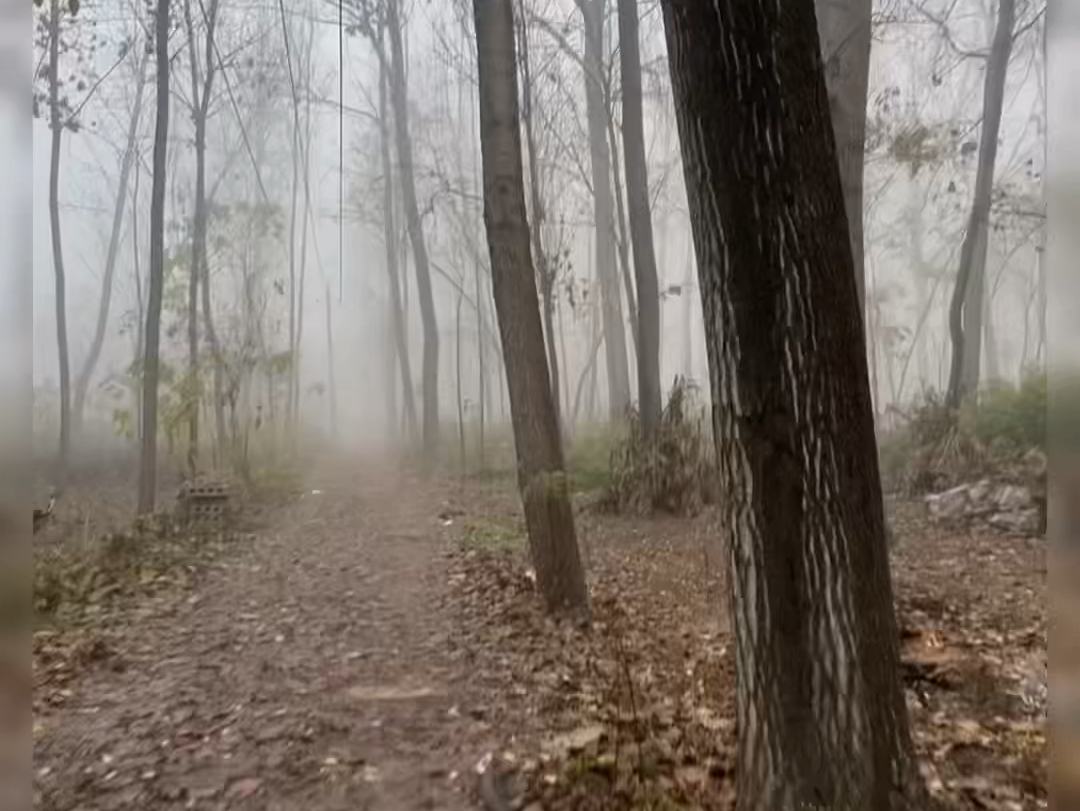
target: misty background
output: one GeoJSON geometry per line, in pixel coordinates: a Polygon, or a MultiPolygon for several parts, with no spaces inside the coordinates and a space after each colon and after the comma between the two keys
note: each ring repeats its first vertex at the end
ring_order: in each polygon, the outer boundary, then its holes
{"type": "MultiPolygon", "coordinates": [[[[216,44],[220,63],[207,123],[207,183],[233,219],[211,228],[210,276],[223,341],[241,344],[243,308],[259,308],[261,352],[268,357],[289,350],[289,236],[300,261],[299,413],[305,426],[354,445],[394,439],[402,393],[392,366],[379,147],[379,70],[370,41],[352,27],[358,4],[344,4],[339,42],[338,5],[315,0],[283,3],[220,0],[216,44]],[[291,231],[293,121],[298,115],[308,170],[298,188],[301,225],[291,231]],[[254,224],[260,204],[270,222],[254,224]]],[[[986,60],[997,8],[990,0],[878,3],[871,63],[865,174],[866,318],[876,414],[883,425],[924,389],[943,389],[949,366],[948,310],[974,182],[986,60]]],[[[141,69],[151,18],[144,6],[124,0],[92,0],[67,24],[61,70],[80,127],[62,136],[60,198],[72,380],[84,364],[96,325],[125,144],[140,79],[145,83],[104,341],[87,396],[85,426],[123,435],[136,411],[130,381],[146,284],[153,107],[153,59],[141,69]]],[[[468,4],[408,2],[404,4],[410,121],[418,198],[430,259],[440,339],[440,418],[475,421],[483,398],[490,422],[507,418],[481,211],[474,42],[468,4]]],[[[575,424],[605,414],[604,351],[597,352],[598,307],[580,14],[571,0],[528,0],[528,40],[544,193],[546,249],[559,257],[555,307],[563,413],[575,424]]],[[[987,255],[982,376],[1018,381],[1027,366],[1046,362],[1045,174],[1047,86],[1041,35],[1045,6],[1022,1],[1007,79],[987,255]]],[[[665,391],[679,374],[705,384],[708,367],[658,3],[641,4],[646,140],[661,298],[661,378],[665,391]]],[[[44,451],[55,443],[58,366],[53,258],[48,215],[49,131],[47,116],[33,121],[33,361],[35,438],[44,451]]],[[[190,240],[194,190],[194,148],[183,2],[174,15],[166,225],[166,258],[179,268],[190,240]]],[[[421,320],[404,215],[396,219],[416,400],[420,399],[421,320]]],[[[178,272],[166,284],[162,358],[182,367],[184,341],[178,272]]],[[[272,407],[273,395],[254,382],[245,393],[252,419],[272,407]]],[[[605,23],[604,64],[617,60],[617,26],[612,12],[605,23]]],[[[621,157],[612,153],[616,198],[621,194],[621,157]]],[[[618,93],[612,93],[611,114],[619,121],[618,93]]]]}

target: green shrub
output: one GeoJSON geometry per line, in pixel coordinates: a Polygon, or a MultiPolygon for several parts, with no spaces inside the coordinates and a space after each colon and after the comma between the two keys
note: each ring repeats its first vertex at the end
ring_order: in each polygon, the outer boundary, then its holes
{"type": "Polygon", "coordinates": [[[1019,386],[1005,382],[996,382],[987,387],[980,395],[974,414],[974,430],[977,437],[986,444],[1007,444],[1013,447],[1027,449],[1034,448],[1045,449],[1047,437],[1047,375],[1042,372],[1026,375],[1019,386]]]}

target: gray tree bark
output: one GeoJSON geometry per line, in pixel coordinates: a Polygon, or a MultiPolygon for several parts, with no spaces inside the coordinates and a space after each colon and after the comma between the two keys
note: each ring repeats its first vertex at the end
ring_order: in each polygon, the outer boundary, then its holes
{"type": "Polygon", "coordinates": [[[518,106],[513,12],[511,0],[474,0],[477,43],[485,223],[490,254],[493,288],[507,378],[518,465],[518,477],[537,582],[550,611],[585,614],[588,608],[587,591],[577,542],[546,358],[526,215],[518,106]]]}
{"type": "Polygon", "coordinates": [[[637,0],[619,0],[619,36],[622,84],[624,156],[637,295],[637,362],[639,406],[643,431],[647,438],[654,434],[660,421],[662,407],[661,403],[659,358],[660,348],[660,312],[659,289],[650,208],[644,135],[642,89],[637,7],[637,0]]]}
{"type": "Polygon", "coordinates": [[[155,24],[156,88],[156,117],[152,164],[153,168],[150,219],[150,257],[144,346],[141,449],[138,491],[138,513],[147,514],[154,510],[156,496],[157,426],[160,334],[164,270],[164,213],[166,182],[166,166],[169,112],[169,60],[168,45],[170,29],[169,0],[158,0],[155,24]]]}
{"type": "Polygon", "coordinates": [[[611,164],[606,131],[606,112],[602,80],[603,68],[603,15],[605,0],[576,0],[584,20],[585,32],[584,72],[587,119],[596,231],[595,258],[600,287],[607,377],[609,414],[614,421],[622,420],[631,402],[625,332],[619,288],[615,239],[614,202],[611,186],[611,164]]]}
{"type": "Polygon", "coordinates": [[[391,99],[399,164],[399,173],[407,227],[412,248],[423,327],[422,395],[423,401],[423,440],[426,453],[431,456],[436,450],[439,433],[438,363],[439,355],[439,339],[428,257],[416,195],[411,138],[409,129],[406,75],[402,30],[397,0],[387,0],[386,8],[391,50],[391,99]]]}
{"type": "Polygon", "coordinates": [[[975,187],[967,231],[962,244],[958,274],[950,305],[949,328],[952,349],[946,403],[954,409],[977,390],[979,384],[986,249],[993,183],[1007,72],[1011,53],[1015,15],[1015,0],[999,0],[997,24],[985,73],[983,115],[975,187]]]}
{"type": "Polygon", "coordinates": [[[872,0],[815,0],[816,16],[835,141],[857,283],[861,317],[865,317],[865,272],[864,267],[863,184],[867,102],[872,28],[872,0]]]}
{"type": "Polygon", "coordinates": [[[819,46],[815,40],[813,0],[784,3],[705,3],[669,0],[664,5],[666,35],[704,314],[712,393],[714,434],[726,503],[721,522],[731,549],[737,685],[737,810],[742,811],[794,811],[811,808],[887,811],[921,808],[925,797],[913,751],[902,687],[866,356],[846,216],[819,46]]]}
{"type": "Polygon", "coordinates": [[[383,228],[388,286],[390,295],[391,322],[397,362],[399,366],[402,385],[405,423],[409,439],[414,441],[417,436],[417,419],[407,333],[399,279],[399,269],[397,245],[397,228],[395,222],[394,176],[391,155],[387,97],[387,86],[390,80],[385,60],[380,60],[379,91],[379,110],[380,148],[383,176],[383,228]]]}
{"type": "Polygon", "coordinates": [[[66,309],[66,277],[63,257],[59,202],[59,183],[62,136],[65,125],[61,111],[59,65],[61,14],[60,0],[50,0],[49,37],[48,92],[51,136],[49,185],[49,206],[50,230],[55,282],[55,310],[58,356],[60,400],[60,432],[56,475],[61,485],[66,478],[70,455],[71,415],[70,367],[66,309]]]}

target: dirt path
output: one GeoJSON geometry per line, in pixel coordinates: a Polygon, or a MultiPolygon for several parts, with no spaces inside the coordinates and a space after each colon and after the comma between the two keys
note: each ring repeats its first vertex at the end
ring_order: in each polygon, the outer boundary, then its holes
{"type": "Polygon", "coordinates": [[[438,517],[443,492],[399,474],[352,474],[333,471],[311,478],[305,496],[249,544],[222,559],[192,594],[149,603],[129,624],[107,637],[110,654],[75,682],[64,709],[42,719],[35,740],[35,806],[42,809],[257,809],[312,811],[375,809],[472,809],[470,768],[490,745],[484,727],[469,719],[469,672],[452,653],[452,613],[445,611],[449,534],[438,517]]]}

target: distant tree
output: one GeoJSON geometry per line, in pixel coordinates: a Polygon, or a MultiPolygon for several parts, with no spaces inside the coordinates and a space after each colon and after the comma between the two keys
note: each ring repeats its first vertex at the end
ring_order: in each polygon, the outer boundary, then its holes
{"type": "Polygon", "coordinates": [[[867,105],[872,29],[872,0],[815,0],[816,17],[825,71],[825,78],[849,229],[861,315],[865,316],[864,227],[863,180],[867,121],[867,105]]]}
{"type": "Polygon", "coordinates": [[[662,6],[703,307],[712,390],[714,433],[726,505],[722,520],[731,549],[737,685],[738,811],[799,811],[810,808],[891,811],[924,808],[925,793],[914,756],[899,668],[898,632],[893,603],[866,357],[845,211],[812,0],[783,3],[703,3],[666,0],[662,6]]]}
{"type": "Polygon", "coordinates": [[[980,375],[986,259],[989,234],[989,221],[1000,126],[1004,104],[1005,84],[1013,41],[1013,30],[1015,19],[1015,0],[999,0],[997,24],[985,72],[983,111],[978,163],[970,216],[960,256],[959,269],[950,306],[949,327],[952,350],[946,401],[954,410],[977,389],[980,375]]]}
{"type": "Polygon", "coordinates": [[[116,267],[128,194],[128,184],[135,161],[145,86],[146,70],[149,60],[149,52],[145,42],[140,39],[133,42],[125,42],[122,49],[137,48],[139,53],[134,73],[135,91],[121,163],[113,216],[102,279],[102,285],[95,328],[89,349],[75,381],[73,411],[72,417],[76,432],[81,424],[90,384],[102,351],[108,326],[116,267]]]}
{"type": "MultiPolygon", "coordinates": [[[[36,86],[33,98],[35,116],[40,115],[43,100],[51,134],[50,151],[48,203],[51,243],[55,285],[55,311],[58,355],[60,425],[56,476],[61,482],[65,478],[70,457],[71,423],[70,351],[67,326],[66,297],[66,278],[63,254],[59,193],[61,149],[64,130],[75,131],[79,128],[78,113],[68,95],[69,89],[61,75],[61,54],[73,53],[81,64],[85,63],[87,56],[78,46],[73,34],[65,40],[71,25],[65,25],[65,18],[73,21],[79,9],[78,0],[69,0],[66,5],[60,0],[49,0],[47,13],[36,18],[36,42],[46,51],[43,63],[46,87],[43,94],[36,86]]],[[[78,78],[76,90],[85,90],[85,79],[78,78]]],[[[41,7],[43,0],[35,0],[35,7],[41,7]]]]}
{"type": "Polygon", "coordinates": [[[526,213],[517,91],[517,74],[512,0],[473,0],[477,42],[485,224],[490,255],[494,297],[505,363],[518,465],[518,479],[538,585],[550,611],[587,612],[588,598],[578,547],[546,357],[526,213]]]}
{"type": "Polygon", "coordinates": [[[422,431],[425,450],[429,457],[437,448],[439,432],[438,366],[439,356],[439,340],[428,254],[416,192],[412,140],[409,127],[408,94],[403,37],[403,22],[400,15],[399,0],[385,0],[386,25],[390,41],[390,95],[398,159],[398,167],[407,228],[412,248],[423,327],[422,389],[423,405],[422,431]]]}
{"type": "Polygon", "coordinates": [[[165,258],[164,250],[166,171],[169,117],[169,71],[170,67],[168,47],[170,30],[169,0],[158,0],[155,23],[156,91],[156,119],[152,162],[153,166],[150,218],[150,258],[144,344],[141,451],[138,490],[138,511],[145,514],[154,511],[156,495],[158,383],[161,317],[165,258]]]}
{"type": "Polygon", "coordinates": [[[643,432],[647,438],[654,434],[661,416],[660,367],[660,295],[652,228],[644,134],[641,68],[637,0],[618,0],[619,44],[622,85],[624,156],[630,226],[630,240],[633,250],[637,298],[637,340],[638,404],[643,432]]]}

